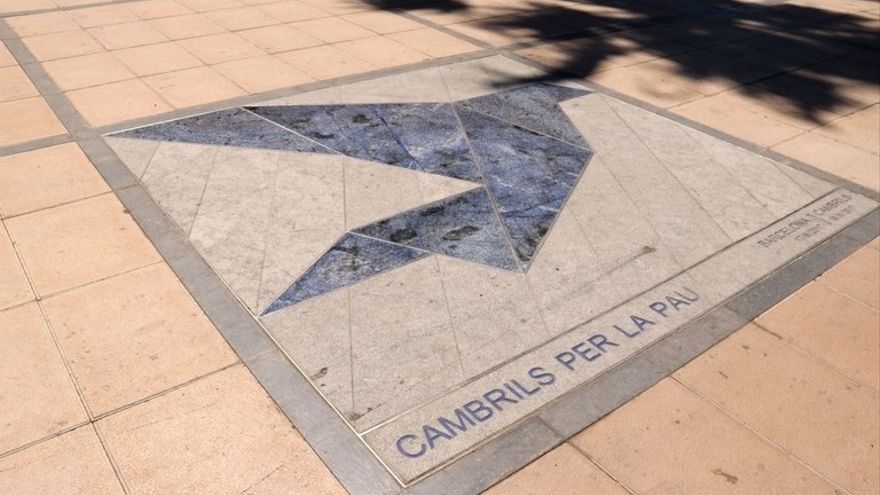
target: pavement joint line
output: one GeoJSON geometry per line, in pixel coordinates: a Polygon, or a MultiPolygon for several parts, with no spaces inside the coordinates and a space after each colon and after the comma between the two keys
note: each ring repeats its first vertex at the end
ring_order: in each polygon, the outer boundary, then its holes
{"type": "Polygon", "coordinates": [[[68,134],[57,135],[18,143],[4,146],[0,146],[0,157],[34,151],[44,148],[69,143],[73,141],[72,137],[68,134]]]}
{"type": "MultiPolygon", "coordinates": [[[[260,350],[243,359],[246,366],[295,425],[331,468],[332,472],[354,493],[398,493],[401,489],[399,485],[386,483],[391,477],[383,467],[381,473],[367,466],[366,471],[376,477],[372,486],[379,490],[368,492],[363,483],[364,467],[361,461],[371,461],[375,467],[377,459],[370,454],[371,459],[357,458],[357,465],[351,463],[351,459],[359,456],[346,450],[344,460],[328,461],[328,451],[350,449],[352,445],[363,448],[363,444],[338,444],[337,439],[325,440],[328,436],[327,423],[320,423],[321,434],[311,435],[297,423],[294,409],[311,409],[312,413],[325,414],[329,408],[327,404],[315,399],[313,387],[277,347],[271,346],[260,350]],[[267,360],[280,357],[280,369],[266,369],[267,360]],[[301,383],[291,386],[291,381],[305,381],[305,388],[301,383]],[[356,474],[360,479],[353,481],[347,474],[356,474]]],[[[463,493],[478,493],[523,466],[536,457],[564,440],[550,427],[553,423],[537,417],[549,409],[549,404],[492,439],[477,445],[469,453],[427,475],[418,484],[411,484],[405,489],[406,493],[431,493],[448,489],[450,478],[468,482],[463,493]],[[480,455],[495,452],[511,444],[521,446],[525,444],[527,452],[519,453],[517,459],[494,455],[486,459],[480,455]],[[510,441],[534,433],[543,443],[510,441]]],[[[205,312],[222,316],[232,312],[250,323],[246,326],[258,331],[262,328],[240,304],[226,305],[229,300],[228,288],[221,282],[217,288],[217,276],[178,232],[173,232],[175,227],[148,195],[138,181],[134,180],[131,184],[122,186],[111,183],[111,187],[154,244],[157,236],[173,236],[169,244],[157,248],[205,312]],[[195,262],[196,268],[185,265],[195,262]]],[[[102,173],[124,166],[94,130],[90,128],[62,93],[48,102],[54,111],[63,110],[59,115],[66,127],[74,129],[73,138],[78,143],[85,143],[91,147],[92,154],[86,152],[102,173]]],[[[877,226],[872,223],[865,228],[864,221],[877,218],[876,211],[863,217],[819,245],[812,248],[797,261],[806,259],[821,266],[838,261],[872,239],[864,240],[866,234],[877,235],[877,226]],[[839,242],[824,259],[815,259],[833,240],[839,242]],[[852,237],[848,234],[857,224],[864,232],[852,237]]],[[[645,365],[657,372],[657,364],[645,359],[646,352],[641,352],[614,368],[607,373],[629,371],[645,365]]],[[[238,353],[242,342],[234,339],[252,339],[254,334],[231,336],[230,329],[223,318],[219,320],[211,319],[238,353]]],[[[54,85],[37,62],[31,69],[35,74],[28,73],[40,91],[53,89],[48,85],[54,85]]],[[[410,72],[419,66],[430,67],[444,65],[453,61],[434,60],[398,68],[393,73],[410,72]]],[[[467,60],[482,58],[488,55],[506,55],[502,49],[480,51],[462,59],[467,60]]],[[[9,48],[16,58],[30,55],[25,46],[20,42],[9,48]]],[[[744,317],[728,308],[729,302],[723,305],[718,305],[703,316],[718,314],[722,310],[744,317]]],[[[605,411],[604,415],[637,395],[628,390],[620,399],[620,403],[605,411]]],[[[662,349],[675,339],[665,338],[646,350],[662,349]]],[[[737,297],[753,292],[765,284],[767,278],[749,287],[737,297]]],[[[376,79],[389,73],[371,73],[359,80],[376,79]]],[[[731,143],[730,137],[716,131],[709,134],[731,143]]],[[[789,263],[774,273],[790,272],[795,263],[789,263]]],[[[649,105],[639,102],[635,105],[665,116],[649,105]]],[[[700,128],[686,119],[671,118],[691,127],[700,128]]],[[[693,322],[668,336],[686,335],[681,330],[692,327],[693,322]]],[[[9,31],[8,25],[0,19],[0,32],[9,31]]],[[[801,286],[796,283],[781,290],[795,291],[801,286]]],[[[582,388],[600,382],[601,377],[586,383],[582,388]]],[[[341,84],[341,80],[327,82],[326,87],[341,84]]],[[[574,395],[573,391],[556,400],[561,401],[574,395]]],[[[312,430],[316,419],[305,416],[305,422],[312,422],[312,430]]],[[[248,97],[257,100],[266,98],[264,94],[248,97]]],[[[581,429],[599,418],[586,421],[581,429]]],[[[668,375],[660,369],[660,379],[668,375]]],[[[724,330],[732,333],[738,327],[724,330]]],[[[706,349],[713,345],[702,343],[706,349]]],[[[630,98],[619,98],[628,102],[630,98]]],[[[685,359],[679,366],[691,359],[685,359]]]]}

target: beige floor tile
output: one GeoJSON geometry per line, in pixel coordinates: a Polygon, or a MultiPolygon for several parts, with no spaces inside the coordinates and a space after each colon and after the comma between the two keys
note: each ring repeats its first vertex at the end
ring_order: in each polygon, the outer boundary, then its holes
{"type": "Polygon", "coordinates": [[[110,191],[108,186],[76,144],[68,143],[38,150],[0,157],[0,211],[6,216],[18,215],[40,209],[57,205],[110,191]]]}
{"type": "Polygon", "coordinates": [[[6,67],[10,66],[17,65],[17,61],[15,59],[2,42],[0,44],[0,67],[6,67]]]}
{"type": "Polygon", "coordinates": [[[734,104],[726,99],[723,93],[680,105],[670,110],[675,113],[733,136],[756,144],[760,146],[770,146],[803,133],[802,129],[785,123],[767,116],[754,108],[734,104]]]}
{"type": "Polygon", "coordinates": [[[52,136],[66,134],[66,130],[49,107],[41,97],[34,97],[13,101],[0,103],[0,146],[8,145],[52,136]]]}
{"type": "Polygon", "coordinates": [[[138,76],[145,76],[191,68],[202,65],[199,60],[175,43],[170,42],[124,49],[112,53],[138,76]]]}
{"type": "Polygon", "coordinates": [[[817,129],[817,133],[848,144],[874,154],[880,154],[880,105],[873,105],[868,108],[831,122],[817,129]]]}
{"type": "Polygon", "coordinates": [[[281,22],[275,18],[253,7],[246,7],[218,11],[207,14],[209,18],[229,31],[236,31],[261,27],[277,24],[281,22]]]}
{"type": "Polygon", "coordinates": [[[60,32],[81,30],[79,25],[67,12],[59,11],[6,18],[6,23],[21,37],[25,37],[60,32]]]}
{"type": "Polygon", "coordinates": [[[183,108],[241,96],[245,94],[240,88],[209,67],[200,67],[198,68],[152,76],[143,80],[166,100],[177,108],[183,108]]]}
{"type": "Polygon", "coordinates": [[[131,71],[111,54],[106,52],[92,54],[51,61],[44,64],[45,69],[60,88],[65,91],[115,82],[136,77],[131,71]]]}
{"type": "Polygon", "coordinates": [[[4,226],[0,225],[0,273],[4,274],[0,281],[0,309],[3,309],[26,302],[33,299],[34,297],[29,284],[4,226]]]}
{"type": "Polygon", "coordinates": [[[97,27],[87,31],[104,46],[107,50],[115,50],[164,42],[168,39],[157,30],[145,22],[140,21],[129,23],[97,27]]]}
{"type": "Polygon", "coordinates": [[[35,302],[0,312],[0,333],[4,342],[0,349],[0,388],[4,392],[0,397],[0,424],[5,425],[0,431],[0,454],[71,427],[88,419],[69,376],[35,302]]]}
{"type": "MultiPolygon", "coordinates": [[[[880,391],[880,315],[876,309],[872,309],[820,283],[811,283],[756,320],[763,327],[779,335],[842,373],[870,386],[880,391]]],[[[868,276],[876,278],[877,270],[868,276]]],[[[878,257],[875,251],[872,256],[878,257]]]]}
{"type": "Polygon", "coordinates": [[[0,68],[0,102],[16,100],[30,97],[39,96],[38,92],[31,82],[27,75],[16,65],[0,68]]]}
{"type": "Polygon", "coordinates": [[[778,338],[753,326],[747,326],[676,373],[677,377],[715,402],[748,425],[852,493],[877,493],[880,488],[880,470],[878,464],[878,450],[880,446],[880,404],[875,391],[859,387],[842,375],[815,361],[778,338]]]}
{"type": "Polygon", "coordinates": [[[375,7],[366,2],[359,0],[303,0],[303,3],[317,7],[330,13],[339,16],[367,10],[375,9],[375,7]]]}
{"type": "Polygon", "coordinates": [[[127,4],[128,9],[133,12],[141,19],[152,19],[190,14],[194,12],[173,0],[146,0],[144,1],[134,2],[127,4]]]}
{"type": "Polygon", "coordinates": [[[659,79],[655,71],[647,70],[634,66],[600,72],[590,76],[589,80],[611,89],[662,108],[667,108],[703,98],[702,94],[694,90],[683,87],[672,82],[659,79]]]}
{"type": "Polygon", "coordinates": [[[384,68],[419,62],[428,59],[428,56],[389,38],[379,36],[336,44],[337,47],[379,68],[384,68]]]}
{"type": "Polygon", "coordinates": [[[817,280],[821,283],[827,285],[876,309],[880,309],[880,260],[880,256],[876,251],[876,247],[866,246],[858,251],[830,270],[817,280]]]}
{"type": "Polygon", "coordinates": [[[868,244],[869,248],[870,247],[873,249],[880,251],[880,237],[878,237],[868,244]]]}
{"type": "Polygon", "coordinates": [[[239,59],[255,57],[266,54],[264,52],[239,36],[231,33],[225,33],[180,41],[180,45],[207,64],[216,64],[239,59]]]}
{"type": "Polygon", "coordinates": [[[9,219],[7,225],[11,237],[17,246],[37,291],[43,296],[98,280],[159,261],[161,258],[113,194],[106,194],[97,197],[9,219]]]}
{"type": "Polygon", "coordinates": [[[314,80],[301,71],[283,62],[276,57],[270,56],[259,57],[229,62],[212,67],[247,92],[255,93],[293,86],[314,80]]]}
{"type": "Polygon", "coordinates": [[[478,50],[477,46],[466,42],[452,36],[431,28],[420,29],[392,34],[387,37],[425,54],[435,58],[451,56],[478,50]]]}
{"type": "Polygon", "coordinates": [[[45,300],[44,307],[92,414],[98,415],[157,393],[233,363],[237,359],[223,339],[166,265],[161,263],[66,292],[45,300]]]}
{"type": "Polygon", "coordinates": [[[113,415],[99,422],[98,426],[105,438],[107,446],[133,493],[211,493],[230,492],[318,494],[325,495],[344,493],[343,489],[252,377],[245,368],[237,366],[193,383],[168,394],[113,415]]]}
{"type": "Polygon", "coordinates": [[[10,13],[28,11],[39,9],[53,9],[57,7],[52,0],[6,0],[0,4],[0,13],[10,13]]]}
{"type": "Polygon", "coordinates": [[[80,26],[86,29],[101,26],[133,22],[139,20],[138,16],[127,8],[125,5],[104,5],[94,7],[70,10],[69,13],[80,26]]]}
{"type": "Polygon", "coordinates": [[[637,493],[664,494],[740,494],[773,493],[777,494],[800,493],[837,495],[835,488],[786,454],[767,442],[733,419],[671,379],[667,379],[576,436],[572,442],[616,478],[637,493]]]}
{"type": "Polygon", "coordinates": [[[332,16],[331,14],[314,6],[308,5],[299,1],[295,0],[259,6],[261,10],[283,22],[295,22],[332,16]]]}
{"type": "Polygon", "coordinates": [[[626,495],[628,492],[567,442],[549,452],[485,492],[484,495],[535,495],[544,494],[565,495],[582,495],[586,489],[593,495],[626,495]]]}
{"type": "Polygon", "coordinates": [[[374,33],[364,28],[338,17],[328,17],[298,22],[290,24],[295,28],[328,43],[334,43],[365,38],[376,35],[374,33]]]}
{"type": "Polygon", "coordinates": [[[208,12],[217,10],[235,8],[244,6],[245,5],[237,0],[178,0],[179,3],[192,10],[198,12],[208,12]]]}
{"type": "Polygon", "coordinates": [[[38,61],[45,61],[99,52],[103,50],[102,46],[90,35],[85,31],[71,31],[69,32],[54,33],[23,38],[22,40],[38,61]]]}
{"type": "Polygon", "coordinates": [[[75,107],[93,126],[97,126],[110,124],[170,111],[172,108],[139,80],[129,80],[73,91],[67,94],[75,107]]]}
{"type": "Polygon", "coordinates": [[[815,132],[810,132],[798,136],[774,146],[773,150],[809,164],[830,173],[876,191],[880,190],[880,156],[873,154],[824,136],[815,132]]]}
{"type": "Polygon", "coordinates": [[[236,33],[240,36],[257,47],[269,53],[278,53],[283,52],[321,45],[322,41],[310,35],[286,25],[278,25],[243,31],[236,33]]]}
{"type": "Polygon", "coordinates": [[[208,35],[221,33],[225,31],[223,27],[209,19],[206,15],[200,14],[185,15],[156,19],[147,22],[170,39],[177,40],[204,36],[208,35]]]}
{"type": "Polygon", "coordinates": [[[96,434],[91,426],[83,426],[0,460],[0,493],[13,494],[82,494],[107,495],[124,493],[96,434]]]}
{"type": "Polygon", "coordinates": [[[331,45],[327,45],[279,54],[278,58],[301,70],[316,80],[328,79],[375,70],[376,67],[353,55],[331,45]]]}
{"type": "Polygon", "coordinates": [[[388,34],[419,29],[425,27],[425,25],[394,13],[383,11],[371,11],[367,12],[362,12],[344,16],[341,18],[378,34],[388,34]]]}

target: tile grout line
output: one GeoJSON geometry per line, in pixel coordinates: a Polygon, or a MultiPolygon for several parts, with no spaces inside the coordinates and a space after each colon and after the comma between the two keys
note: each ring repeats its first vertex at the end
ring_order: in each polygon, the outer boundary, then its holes
{"type": "Polygon", "coordinates": [[[815,474],[843,492],[848,495],[853,495],[851,491],[845,488],[838,483],[822,473],[795,454],[756,429],[746,422],[703,393],[688,384],[673,373],[669,375],[671,379],[720,412],[748,430],[753,434],[789,457],[815,474]]]}
{"type": "Polygon", "coordinates": [[[590,463],[595,466],[621,487],[628,493],[631,495],[637,495],[637,492],[622,481],[622,479],[614,474],[607,468],[593,457],[583,450],[582,450],[580,446],[571,441],[573,437],[564,442],[572,447],[590,463]]]}

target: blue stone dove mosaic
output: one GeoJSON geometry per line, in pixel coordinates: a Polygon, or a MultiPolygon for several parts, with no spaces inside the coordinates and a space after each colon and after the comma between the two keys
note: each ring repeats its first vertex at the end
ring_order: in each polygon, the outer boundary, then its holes
{"type": "Polygon", "coordinates": [[[511,271],[526,271],[593,154],[580,134],[558,105],[561,101],[586,95],[589,91],[541,83],[535,83],[463,101],[447,103],[258,106],[226,110],[122,132],[114,136],[121,137],[315,153],[331,153],[473,182],[475,189],[359,227],[344,235],[263,311],[265,315],[433,254],[440,254],[511,271]]]}

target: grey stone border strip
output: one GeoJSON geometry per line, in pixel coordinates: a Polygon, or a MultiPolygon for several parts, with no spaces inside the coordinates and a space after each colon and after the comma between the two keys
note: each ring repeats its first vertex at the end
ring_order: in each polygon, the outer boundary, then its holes
{"type": "MultiPolygon", "coordinates": [[[[92,130],[19,39],[7,37],[12,29],[0,18],[0,36],[56,114],[193,297],[264,388],[347,489],[354,494],[422,494],[449,493],[452,487],[460,494],[480,493],[623,404],[624,404],[868,242],[880,233],[880,209],[872,212],[695,321],[683,327],[613,369],[542,408],[499,435],[407,488],[402,488],[386,468],[277,347],[241,303],[211,269],[102,139],[101,134],[120,126],[92,130]]],[[[142,120],[147,123],[305,91],[498,54],[541,68],[540,64],[524,60],[501,49],[483,50],[465,55],[226,101],[142,120]]],[[[778,156],[720,132],[599,86],[599,93],[608,94],[779,162],[778,156]]],[[[786,158],[785,163],[874,199],[879,194],[786,158]]],[[[16,145],[26,150],[53,139],[68,142],[67,136],[16,145]]]]}

